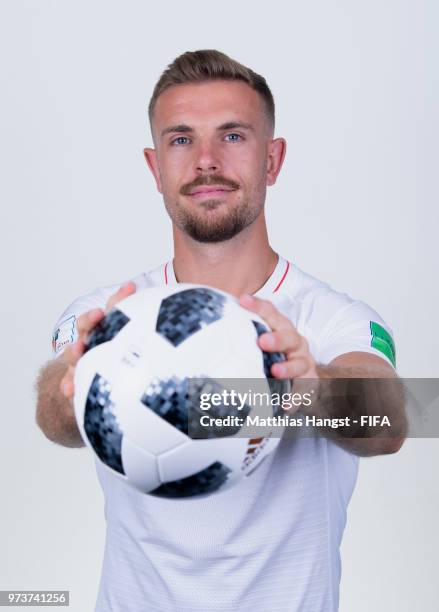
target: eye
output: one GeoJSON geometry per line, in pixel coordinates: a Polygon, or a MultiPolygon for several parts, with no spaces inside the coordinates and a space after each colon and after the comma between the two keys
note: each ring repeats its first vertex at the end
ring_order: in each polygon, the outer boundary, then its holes
{"type": "Polygon", "coordinates": [[[181,141],[188,141],[188,138],[186,137],[180,136],[182,137],[178,137],[171,141],[171,145],[175,144],[179,144],[183,145],[187,143],[181,141]]]}
{"type": "Polygon", "coordinates": [[[231,142],[235,142],[239,139],[243,139],[242,138],[239,134],[233,133],[231,133],[226,135],[226,138],[232,137],[234,137],[229,140],[231,142]]]}

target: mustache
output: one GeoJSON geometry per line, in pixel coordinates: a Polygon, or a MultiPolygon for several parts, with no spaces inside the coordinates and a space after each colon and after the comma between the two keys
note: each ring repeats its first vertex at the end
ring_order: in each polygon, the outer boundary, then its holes
{"type": "Polygon", "coordinates": [[[183,186],[180,191],[181,195],[189,195],[192,190],[198,187],[205,186],[218,185],[222,185],[231,189],[238,189],[239,185],[235,182],[219,175],[214,176],[210,175],[208,176],[201,176],[196,178],[195,180],[188,184],[183,186]]]}

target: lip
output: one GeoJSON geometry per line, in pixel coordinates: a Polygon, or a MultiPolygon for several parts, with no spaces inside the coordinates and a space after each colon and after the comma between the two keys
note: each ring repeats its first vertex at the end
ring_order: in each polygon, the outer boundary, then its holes
{"type": "Polygon", "coordinates": [[[224,196],[224,194],[234,191],[234,189],[227,188],[218,186],[213,186],[211,187],[199,188],[189,194],[191,196],[197,198],[218,196],[224,196]]]}

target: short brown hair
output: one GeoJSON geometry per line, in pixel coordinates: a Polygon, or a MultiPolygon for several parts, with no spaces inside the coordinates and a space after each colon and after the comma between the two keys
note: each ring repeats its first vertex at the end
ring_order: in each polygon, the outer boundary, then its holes
{"type": "Polygon", "coordinates": [[[188,51],[179,56],[166,68],[155,86],[148,108],[148,113],[151,126],[154,109],[158,98],[166,89],[174,85],[215,80],[240,80],[245,82],[255,90],[262,98],[264,102],[267,116],[274,131],[275,117],[275,106],[273,96],[265,78],[221,52],[216,50],[207,49],[207,50],[188,51]]]}

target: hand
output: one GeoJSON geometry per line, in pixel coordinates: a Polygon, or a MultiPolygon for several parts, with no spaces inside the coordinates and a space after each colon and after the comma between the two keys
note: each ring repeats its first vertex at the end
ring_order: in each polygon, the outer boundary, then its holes
{"type": "Polygon", "coordinates": [[[241,306],[257,314],[264,319],[272,331],[262,334],[258,339],[258,344],[264,351],[284,353],[286,358],[285,362],[275,363],[271,366],[271,375],[275,378],[287,379],[306,378],[318,379],[317,365],[309,350],[307,340],[299,334],[289,319],[283,315],[279,311],[270,301],[247,295],[242,295],[239,301],[241,306]]]}
{"type": "Polygon", "coordinates": [[[63,361],[68,365],[68,369],[60,383],[60,389],[62,394],[68,399],[72,399],[74,394],[74,378],[76,365],[78,361],[83,354],[86,347],[86,342],[89,334],[92,330],[117,303],[137,291],[134,283],[130,281],[122,286],[116,293],[111,296],[107,302],[105,310],[101,309],[96,309],[86,312],[77,319],[78,340],[74,343],[66,348],[60,358],[63,361]]]}

